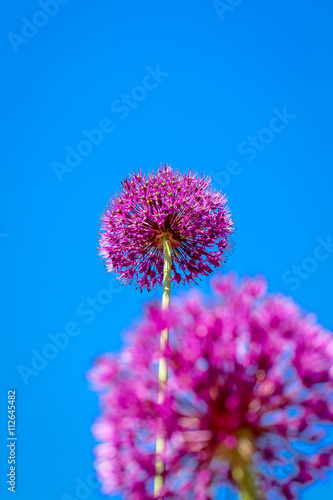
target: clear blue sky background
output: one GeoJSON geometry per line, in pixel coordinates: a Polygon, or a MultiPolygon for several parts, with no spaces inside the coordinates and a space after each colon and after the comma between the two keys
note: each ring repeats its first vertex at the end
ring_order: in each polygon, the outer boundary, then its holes
{"type": "MultiPolygon", "coordinates": [[[[19,0],[8,4],[0,20],[2,64],[1,176],[0,199],[2,216],[0,230],[2,335],[1,390],[1,498],[11,498],[4,480],[8,471],[6,443],[6,395],[9,387],[17,390],[17,500],[66,500],[65,493],[80,500],[75,492],[78,479],[85,482],[93,471],[91,425],[98,411],[96,394],[89,392],[84,376],[97,354],[121,348],[121,332],[139,315],[143,302],[153,296],[138,293],[133,285],[120,290],[113,277],[106,275],[96,251],[99,217],[110,194],[119,188],[122,177],[138,166],[146,171],[164,160],[183,170],[188,168],[213,174],[215,186],[226,190],[236,225],[235,249],[226,267],[241,274],[262,272],[268,277],[271,291],[280,290],[317,315],[320,322],[333,330],[332,285],[333,264],[332,231],[332,35],[333,9],[332,2],[243,0],[224,13],[216,10],[211,1],[129,1],[101,0],[94,2],[71,0],[53,8],[53,17],[37,14],[42,10],[36,0],[19,0]],[[50,359],[37,371],[21,376],[18,366],[32,368],[33,353],[42,353],[53,335],[73,327],[76,334],[61,351],[46,347],[50,359]],[[102,119],[103,135],[94,133],[95,145],[87,145],[83,132],[98,128],[102,119]],[[66,158],[70,147],[86,156],[66,158]],[[98,312],[88,306],[89,298],[97,300],[98,312]],[[112,300],[101,289],[112,287],[112,300]]],[[[304,500],[333,495],[333,473],[327,482],[314,485],[301,495],[304,500]]],[[[104,498],[95,487],[86,499],[96,500],[104,498]]],[[[202,288],[208,291],[208,280],[203,280],[202,288]]]]}

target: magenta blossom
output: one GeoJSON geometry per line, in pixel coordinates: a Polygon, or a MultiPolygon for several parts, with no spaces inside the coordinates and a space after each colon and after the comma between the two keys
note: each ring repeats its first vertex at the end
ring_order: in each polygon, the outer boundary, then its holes
{"type": "Polygon", "coordinates": [[[228,485],[240,486],[235,472],[248,472],[257,497],[291,500],[297,497],[299,488],[311,483],[332,466],[333,445],[325,434],[328,424],[333,424],[333,336],[317,324],[314,315],[304,316],[296,304],[282,295],[266,295],[265,280],[246,278],[238,285],[232,275],[214,281],[214,288],[220,298],[205,304],[198,293],[192,293],[179,302],[175,302],[167,313],[154,304],[148,307],[143,320],[130,332],[128,345],[118,358],[109,356],[99,358],[89,377],[97,390],[101,391],[102,414],[92,430],[100,442],[95,451],[95,464],[104,494],[122,493],[126,499],[143,500],[153,499],[153,480],[155,473],[155,445],[158,422],[163,422],[166,437],[165,470],[163,498],[208,500],[214,497],[218,488],[228,485]],[[169,377],[163,403],[157,404],[158,383],[157,368],[160,355],[159,334],[165,326],[170,326],[170,342],[164,354],[169,368],[169,377]]]}
{"type": "Polygon", "coordinates": [[[145,175],[140,172],[132,174],[122,182],[122,191],[111,199],[102,216],[99,254],[105,261],[108,272],[114,271],[119,274],[119,280],[125,283],[137,282],[140,290],[154,288],[163,281],[163,249],[162,236],[167,233],[171,245],[172,255],[172,273],[171,280],[179,284],[195,281],[199,275],[207,275],[212,272],[212,268],[222,266],[232,246],[230,238],[234,228],[225,196],[211,187],[209,177],[201,177],[192,172],[183,174],[167,165],[163,165],[155,172],[145,175]]]}

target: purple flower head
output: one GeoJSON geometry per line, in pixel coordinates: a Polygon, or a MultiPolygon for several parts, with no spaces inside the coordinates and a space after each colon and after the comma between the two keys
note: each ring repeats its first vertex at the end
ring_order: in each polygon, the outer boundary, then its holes
{"type": "Polygon", "coordinates": [[[137,500],[152,499],[155,470],[155,445],[159,422],[163,422],[166,437],[164,498],[206,500],[214,498],[217,488],[235,484],[235,471],[245,469],[252,472],[256,487],[268,498],[292,499],[297,497],[299,488],[321,477],[332,464],[333,445],[324,432],[333,421],[333,335],[317,324],[313,316],[305,316],[291,300],[279,295],[266,295],[265,280],[246,278],[239,284],[230,276],[215,281],[214,288],[219,297],[208,304],[197,294],[189,294],[180,302],[175,302],[167,313],[154,304],[147,308],[144,319],[130,332],[128,344],[118,358],[106,357],[104,362],[99,358],[89,377],[101,390],[102,415],[94,426],[94,435],[100,441],[95,450],[95,465],[105,494],[122,493],[126,499],[137,500]],[[170,343],[164,353],[169,369],[169,378],[163,403],[157,404],[158,385],[157,368],[160,355],[159,333],[166,325],[170,327],[170,343]]]}
{"type": "Polygon", "coordinates": [[[141,291],[145,288],[151,290],[158,284],[162,284],[163,276],[163,247],[162,236],[167,233],[171,245],[172,255],[172,281],[178,283],[188,283],[194,281],[198,276],[211,274],[213,268],[223,265],[232,246],[230,239],[233,229],[233,224],[225,195],[214,190],[210,185],[211,179],[207,177],[201,177],[193,171],[183,174],[167,165],[161,165],[157,172],[152,172],[146,175],[141,172],[132,174],[122,182],[122,191],[112,197],[101,218],[101,226],[99,254],[105,261],[108,272],[114,271],[119,274],[118,279],[124,283],[131,283],[136,280],[141,291]]]}

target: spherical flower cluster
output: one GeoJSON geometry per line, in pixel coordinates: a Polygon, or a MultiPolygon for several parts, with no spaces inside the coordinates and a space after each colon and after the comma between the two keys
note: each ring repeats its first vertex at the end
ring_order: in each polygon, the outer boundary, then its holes
{"type": "Polygon", "coordinates": [[[130,283],[136,280],[141,291],[145,288],[149,290],[162,283],[163,277],[163,235],[168,235],[172,252],[172,273],[171,280],[179,284],[195,281],[198,276],[212,273],[212,268],[221,266],[225,261],[228,253],[231,249],[230,235],[233,231],[233,223],[224,195],[210,187],[211,178],[201,177],[192,172],[183,174],[167,165],[163,165],[155,172],[146,175],[139,171],[131,175],[122,182],[122,191],[112,197],[102,216],[101,231],[99,241],[99,254],[105,261],[108,272],[113,271],[118,274],[121,282],[130,283]]]}
{"type": "Polygon", "coordinates": [[[144,319],[130,332],[127,345],[119,357],[107,355],[98,359],[89,376],[95,388],[101,392],[102,415],[93,427],[94,435],[102,443],[97,445],[95,463],[104,493],[111,494],[122,493],[126,499],[144,500],[153,498],[153,480],[155,473],[155,446],[158,422],[162,421],[166,437],[164,498],[208,500],[214,497],[219,487],[238,484],[233,473],[237,467],[248,470],[254,479],[254,489],[269,498],[290,500],[297,497],[299,488],[321,477],[332,464],[333,444],[324,436],[326,427],[333,422],[333,335],[317,324],[314,315],[304,315],[292,300],[280,295],[266,295],[266,282],[260,278],[245,278],[239,285],[232,275],[216,280],[213,284],[217,296],[207,304],[199,294],[193,293],[174,303],[169,312],[162,311],[157,305],[150,305],[146,310],[144,319]],[[159,334],[165,326],[170,326],[170,343],[164,353],[169,369],[169,378],[163,403],[157,404],[158,383],[157,368],[160,355],[159,334]]]}

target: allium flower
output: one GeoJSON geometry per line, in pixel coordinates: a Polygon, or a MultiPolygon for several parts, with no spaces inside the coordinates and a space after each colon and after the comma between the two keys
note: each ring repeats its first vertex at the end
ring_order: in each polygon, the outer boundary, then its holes
{"type": "Polygon", "coordinates": [[[119,358],[108,356],[99,359],[88,377],[101,393],[102,415],[94,426],[94,434],[101,444],[97,445],[95,465],[105,494],[123,493],[125,498],[135,500],[152,499],[155,470],[155,444],[158,422],[162,420],[167,438],[163,498],[208,500],[214,497],[217,488],[228,484],[253,491],[252,498],[258,497],[260,492],[267,498],[288,500],[297,497],[299,488],[322,476],[324,471],[332,465],[333,444],[323,440],[325,427],[333,422],[333,335],[317,324],[314,315],[304,316],[292,300],[279,295],[266,295],[264,280],[246,278],[239,286],[231,275],[215,281],[214,288],[222,298],[206,305],[198,294],[192,294],[173,305],[167,313],[154,305],[147,308],[144,319],[131,331],[128,344],[119,358]],[[158,384],[156,372],[160,354],[159,331],[170,326],[170,342],[164,353],[169,367],[169,378],[162,405],[157,403],[158,384]]]}
{"type": "Polygon", "coordinates": [[[126,283],[137,281],[140,290],[154,288],[163,281],[163,235],[168,235],[172,252],[172,272],[171,281],[178,283],[193,282],[199,275],[207,275],[212,272],[212,268],[223,265],[232,246],[230,238],[234,228],[225,196],[211,187],[209,177],[201,177],[193,172],[183,174],[167,165],[161,166],[157,172],[151,172],[148,176],[139,171],[131,175],[122,182],[122,191],[112,197],[102,216],[102,229],[99,240],[100,246],[99,254],[105,261],[108,273],[112,271],[118,274],[121,282],[126,283]]]}

